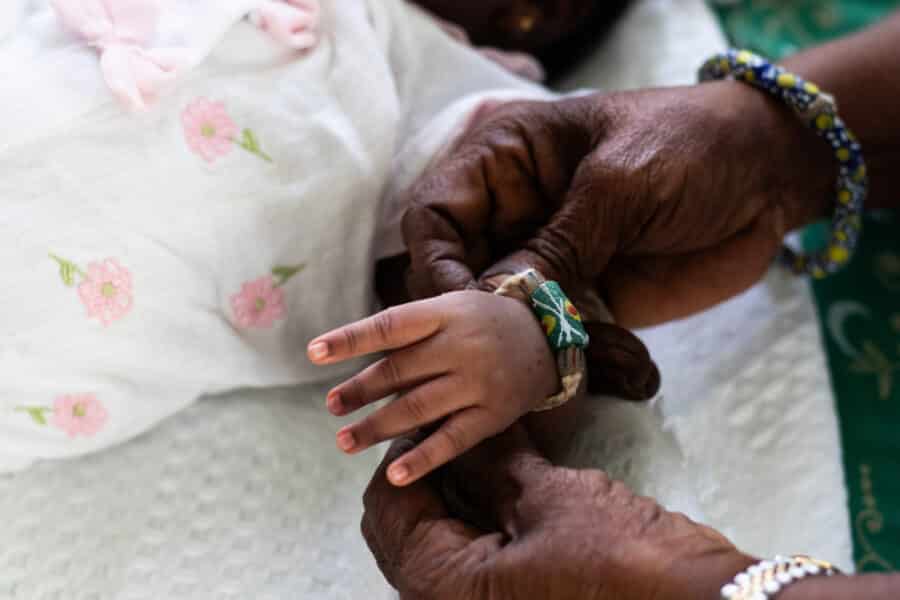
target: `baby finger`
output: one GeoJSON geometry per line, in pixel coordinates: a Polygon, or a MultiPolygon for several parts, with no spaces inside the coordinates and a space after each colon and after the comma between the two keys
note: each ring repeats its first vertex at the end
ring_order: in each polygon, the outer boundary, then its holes
{"type": "Polygon", "coordinates": [[[360,422],[350,425],[340,430],[337,435],[338,447],[349,453],[359,452],[381,442],[398,436],[434,422],[455,412],[471,406],[473,400],[463,395],[463,387],[458,377],[452,376],[443,376],[418,386],[380,409],[360,422]]]}
{"type": "Polygon", "coordinates": [[[386,472],[390,482],[398,486],[405,486],[410,484],[461,455],[482,441],[503,431],[505,427],[497,424],[483,409],[469,408],[451,417],[435,432],[414,448],[392,463],[386,472]]]}
{"type": "Polygon", "coordinates": [[[436,346],[435,337],[422,343],[392,353],[331,390],[326,398],[329,411],[338,416],[349,414],[367,405],[415,386],[424,381],[438,377],[446,373],[448,369],[441,365],[443,355],[436,346]]]}

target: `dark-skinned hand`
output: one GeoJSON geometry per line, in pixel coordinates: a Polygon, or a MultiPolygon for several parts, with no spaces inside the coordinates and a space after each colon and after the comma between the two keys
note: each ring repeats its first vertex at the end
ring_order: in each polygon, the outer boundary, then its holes
{"type": "Polygon", "coordinates": [[[531,445],[522,427],[517,427],[485,443],[452,464],[441,483],[425,479],[403,489],[392,486],[383,473],[390,462],[413,446],[412,440],[396,441],[365,493],[364,535],[383,573],[404,600],[683,600],[687,598],[715,598],[720,585],[753,562],[720,534],[677,513],[667,512],[651,499],[637,496],[621,483],[611,480],[601,471],[567,469],[550,465],[531,445]],[[452,515],[440,491],[449,489],[468,504],[470,514],[481,515],[479,528],[452,515]]]}

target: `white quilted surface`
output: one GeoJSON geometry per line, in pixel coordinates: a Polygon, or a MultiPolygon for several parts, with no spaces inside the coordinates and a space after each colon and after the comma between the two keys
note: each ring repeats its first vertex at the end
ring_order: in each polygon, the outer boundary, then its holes
{"type": "Polygon", "coordinates": [[[374,452],[351,460],[337,455],[333,440],[338,425],[322,408],[325,388],[243,394],[203,401],[164,423],[159,429],[113,451],[68,462],[46,463],[20,474],[0,478],[0,597],[27,600],[293,599],[378,600],[389,596],[358,533],[361,493],[378,460],[374,452]]]}
{"type": "MultiPolygon", "coordinates": [[[[33,600],[379,599],[391,597],[358,533],[361,493],[379,457],[373,452],[349,460],[334,451],[333,436],[339,424],[322,409],[325,388],[244,393],[200,402],[151,433],[113,451],[70,462],[40,464],[27,472],[0,478],[0,599],[33,600]]],[[[776,276],[738,299],[698,317],[645,333],[665,375],[662,400],[653,407],[598,403],[591,428],[578,440],[575,463],[607,467],[643,492],[726,530],[742,547],[761,554],[804,551],[850,566],[850,539],[835,417],[811,303],[805,285],[776,276]]],[[[723,43],[701,0],[643,0],[631,11],[623,27],[572,85],[615,83],[620,86],[689,81],[696,61],[723,43]]]]}
{"type": "Polygon", "coordinates": [[[663,388],[656,412],[634,407],[604,409],[630,412],[629,419],[640,424],[630,430],[643,436],[632,442],[630,451],[615,453],[612,469],[642,491],[725,532],[741,549],[763,556],[800,552],[829,557],[848,570],[853,568],[850,528],[837,419],[812,299],[806,282],[774,269],[765,282],[736,299],[696,317],[642,333],[663,371],[663,388]]]}

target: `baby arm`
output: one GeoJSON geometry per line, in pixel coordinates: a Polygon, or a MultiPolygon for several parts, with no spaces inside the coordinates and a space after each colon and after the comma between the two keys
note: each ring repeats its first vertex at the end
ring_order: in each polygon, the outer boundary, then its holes
{"type": "Polygon", "coordinates": [[[464,291],[394,307],[366,319],[322,335],[309,344],[309,357],[315,364],[326,365],[377,352],[389,354],[354,377],[332,389],[327,398],[329,411],[341,416],[396,393],[402,395],[364,419],[338,431],[337,445],[348,454],[362,451],[375,444],[442,420],[440,426],[418,446],[396,460],[388,470],[388,476],[395,485],[408,485],[490,437],[496,435],[558,391],[559,381],[556,364],[542,329],[527,306],[518,301],[477,291],[464,291]]]}

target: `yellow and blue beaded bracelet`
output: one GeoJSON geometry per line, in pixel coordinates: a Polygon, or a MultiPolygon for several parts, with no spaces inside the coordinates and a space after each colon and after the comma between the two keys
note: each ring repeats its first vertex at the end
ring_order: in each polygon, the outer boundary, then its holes
{"type": "Polygon", "coordinates": [[[862,213],[868,190],[868,177],[860,143],[838,115],[834,98],[823,92],[814,84],[748,51],[732,49],[709,59],[700,69],[699,78],[701,82],[730,78],[747,83],[768,93],[789,105],[801,120],[832,146],[840,167],[837,183],[837,198],[828,247],[810,255],[803,255],[786,246],[782,254],[782,260],[797,273],[805,273],[819,279],[838,270],[850,260],[858,242],[862,227],[862,213]]]}

